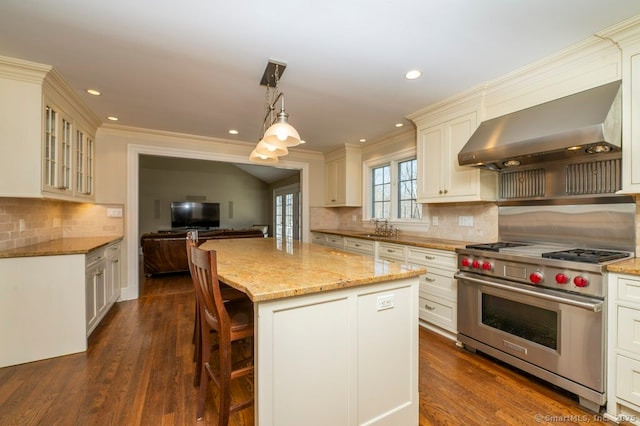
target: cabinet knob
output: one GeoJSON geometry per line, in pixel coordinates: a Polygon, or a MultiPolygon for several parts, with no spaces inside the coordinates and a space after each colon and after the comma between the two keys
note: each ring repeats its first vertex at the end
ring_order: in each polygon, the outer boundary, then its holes
{"type": "Polygon", "coordinates": [[[439,190],[439,194],[442,195],[443,194],[443,190],[439,190]]]}
{"type": "Polygon", "coordinates": [[[445,189],[444,192],[444,194],[447,194],[448,192],[449,191],[445,189]]]}

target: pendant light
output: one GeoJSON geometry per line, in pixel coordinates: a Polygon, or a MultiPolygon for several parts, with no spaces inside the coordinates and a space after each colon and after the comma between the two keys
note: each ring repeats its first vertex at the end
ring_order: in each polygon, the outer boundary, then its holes
{"type": "Polygon", "coordinates": [[[286,64],[281,63],[269,60],[261,80],[261,84],[266,86],[265,106],[266,112],[263,122],[263,133],[260,141],[250,156],[250,161],[270,164],[277,163],[278,157],[289,154],[287,148],[300,144],[301,140],[298,132],[292,125],[288,123],[288,115],[285,110],[285,102],[284,93],[280,92],[278,85],[280,77],[286,68],[286,64]],[[274,119],[274,113],[275,107],[280,100],[280,111],[274,119]],[[269,89],[274,87],[273,94],[269,89]]]}

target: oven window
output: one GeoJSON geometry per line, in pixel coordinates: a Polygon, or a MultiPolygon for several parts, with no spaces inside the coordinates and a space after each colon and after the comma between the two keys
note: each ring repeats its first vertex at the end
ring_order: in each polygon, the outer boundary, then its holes
{"type": "Polygon", "coordinates": [[[482,323],[486,325],[552,349],[557,349],[558,333],[558,316],[557,312],[509,300],[488,294],[482,292],[482,323]]]}

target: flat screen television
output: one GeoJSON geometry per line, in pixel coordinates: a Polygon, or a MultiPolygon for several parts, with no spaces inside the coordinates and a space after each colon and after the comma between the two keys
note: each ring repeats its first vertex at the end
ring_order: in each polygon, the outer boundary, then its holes
{"type": "Polygon", "coordinates": [[[189,228],[193,229],[216,228],[220,226],[220,203],[198,202],[171,202],[171,224],[172,228],[189,228]]]}

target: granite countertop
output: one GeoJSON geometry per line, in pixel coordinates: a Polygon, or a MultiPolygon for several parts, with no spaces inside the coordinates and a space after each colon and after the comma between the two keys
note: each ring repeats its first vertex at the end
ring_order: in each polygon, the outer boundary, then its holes
{"type": "Polygon", "coordinates": [[[88,237],[64,238],[12,249],[0,251],[0,258],[32,257],[41,256],[67,255],[76,254],[86,254],[92,250],[108,244],[114,241],[121,239],[122,237],[112,237],[88,237]]]}
{"type": "Polygon", "coordinates": [[[640,258],[636,257],[633,258],[617,262],[607,265],[607,271],[609,272],[631,274],[636,275],[640,275],[640,258]]]}
{"type": "Polygon", "coordinates": [[[348,253],[319,245],[277,238],[248,238],[236,239],[208,240],[199,247],[209,250],[216,250],[218,273],[220,280],[248,294],[252,301],[257,302],[351,287],[391,280],[413,277],[426,273],[425,268],[375,259],[371,256],[348,253]]]}
{"type": "Polygon", "coordinates": [[[447,240],[424,237],[424,236],[400,233],[398,237],[384,237],[371,235],[373,231],[358,230],[324,229],[314,229],[310,232],[315,232],[335,235],[339,235],[347,237],[353,237],[370,240],[388,242],[426,248],[429,248],[448,251],[454,251],[458,248],[464,248],[467,242],[455,240],[447,240]]]}

